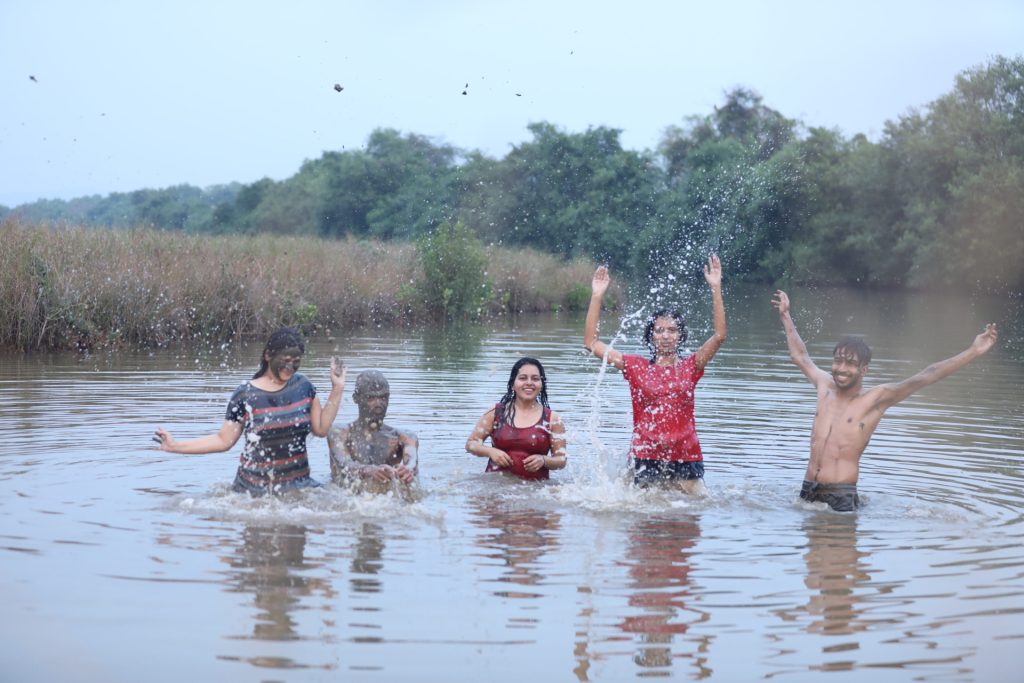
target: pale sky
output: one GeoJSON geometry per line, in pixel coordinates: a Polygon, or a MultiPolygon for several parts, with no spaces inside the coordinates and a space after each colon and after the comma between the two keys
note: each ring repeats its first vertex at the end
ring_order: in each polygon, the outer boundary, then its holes
{"type": "Polygon", "coordinates": [[[304,160],[318,158],[324,151],[361,148],[374,127],[390,127],[499,157],[529,138],[527,123],[546,120],[571,133],[600,125],[621,129],[625,147],[653,150],[665,128],[692,115],[707,115],[735,85],[758,90],[766,105],[805,123],[878,138],[885,123],[952,90],[956,74],[998,55],[1013,57],[1024,53],[1024,3],[1019,0],[921,1],[613,1],[589,0],[301,2],[155,0],[151,2],[0,0],[0,204],[11,206],[42,198],[67,198],[189,183],[198,186],[291,177],[304,160]]]}

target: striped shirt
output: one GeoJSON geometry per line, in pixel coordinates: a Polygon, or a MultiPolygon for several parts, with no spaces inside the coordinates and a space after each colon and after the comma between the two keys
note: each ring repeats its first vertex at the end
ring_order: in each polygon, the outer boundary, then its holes
{"type": "Polygon", "coordinates": [[[306,439],[311,430],[311,406],[316,394],[315,386],[303,375],[294,374],[283,389],[272,392],[260,389],[247,382],[239,386],[231,396],[224,419],[243,424],[243,448],[234,485],[235,489],[257,494],[276,492],[287,485],[296,484],[309,479],[310,472],[306,448],[306,439]]]}

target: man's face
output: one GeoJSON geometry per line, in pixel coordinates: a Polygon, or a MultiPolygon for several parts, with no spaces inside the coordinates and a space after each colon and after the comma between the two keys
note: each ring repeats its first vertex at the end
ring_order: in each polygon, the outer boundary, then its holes
{"type": "Polygon", "coordinates": [[[832,371],[832,376],[836,384],[839,389],[847,389],[859,386],[867,369],[867,364],[861,364],[859,358],[854,354],[840,350],[833,356],[832,371]]]}
{"type": "Polygon", "coordinates": [[[371,391],[369,392],[361,392],[356,399],[361,417],[369,418],[377,420],[382,420],[386,415],[389,403],[389,392],[385,391],[371,391]]]}

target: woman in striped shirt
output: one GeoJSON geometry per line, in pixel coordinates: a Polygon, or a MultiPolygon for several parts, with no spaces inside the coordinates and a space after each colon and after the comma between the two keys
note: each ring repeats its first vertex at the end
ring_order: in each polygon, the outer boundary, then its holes
{"type": "Polygon", "coordinates": [[[178,442],[164,429],[158,427],[155,438],[163,451],[187,454],[202,454],[228,451],[245,434],[240,461],[233,486],[234,490],[259,495],[319,485],[310,475],[305,439],[310,433],[322,437],[326,436],[337,414],[345,381],[346,369],[334,358],[331,364],[331,393],[322,408],[313,384],[297,371],[304,351],[304,343],[298,331],[292,328],[282,328],[272,334],[263,350],[260,366],[253,378],[238,387],[229,400],[224,422],[217,433],[189,441],[178,442]]]}

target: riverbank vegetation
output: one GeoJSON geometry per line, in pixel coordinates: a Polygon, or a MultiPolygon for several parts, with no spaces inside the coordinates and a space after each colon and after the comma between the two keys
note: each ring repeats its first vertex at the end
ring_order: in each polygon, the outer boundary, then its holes
{"type": "Polygon", "coordinates": [[[115,346],[151,347],[186,341],[216,342],[263,337],[281,325],[298,325],[309,333],[329,334],[345,327],[377,323],[402,324],[440,315],[451,319],[508,315],[523,312],[580,309],[586,306],[594,263],[583,260],[568,261],[532,250],[482,246],[463,226],[450,226],[437,233],[431,253],[412,244],[351,238],[341,240],[294,236],[251,235],[209,236],[147,229],[109,230],[31,226],[9,219],[0,222],[0,347],[26,350],[115,346]],[[441,261],[449,252],[459,257],[457,261],[441,261]]]}

